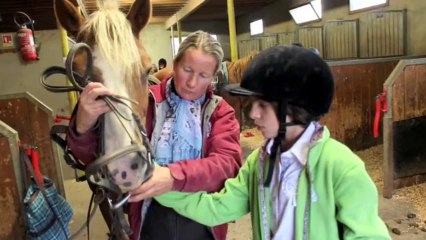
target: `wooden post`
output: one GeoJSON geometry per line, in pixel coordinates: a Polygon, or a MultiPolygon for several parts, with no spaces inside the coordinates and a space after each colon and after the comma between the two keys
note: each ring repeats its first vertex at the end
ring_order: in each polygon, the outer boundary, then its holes
{"type": "MultiPolygon", "coordinates": [[[[383,119],[383,140],[384,162],[383,166],[384,176],[384,183],[383,196],[386,198],[392,198],[394,178],[394,169],[393,146],[393,140],[392,117],[385,116],[383,119]]],[[[392,106],[391,102],[388,102],[390,108],[392,106]]]]}
{"type": "Polygon", "coordinates": [[[176,49],[175,51],[175,49],[176,47],[174,43],[174,27],[175,26],[171,25],[170,30],[171,37],[172,51],[172,55],[173,59],[175,56],[176,49]]]}
{"type": "Polygon", "coordinates": [[[181,26],[181,22],[179,21],[176,22],[177,28],[178,38],[179,44],[179,46],[182,41],[182,37],[181,26]]]}
{"type": "Polygon", "coordinates": [[[2,221],[0,221],[0,239],[25,239],[25,225],[22,220],[24,219],[22,215],[23,211],[21,202],[25,196],[24,181],[21,170],[22,167],[19,159],[18,136],[18,132],[4,122],[0,120],[0,162],[1,166],[0,171],[0,176],[2,177],[2,181],[0,181],[0,187],[2,191],[0,193],[0,211],[2,215],[2,221]]]}
{"type": "Polygon", "coordinates": [[[40,167],[42,174],[50,178],[55,184],[60,194],[65,197],[65,191],[63,181],[61,163],[59,159],[59,151],[58,146],[51,141],[49,134],[51,126],[54,124],[54,115],[52,110],[46,105],[26,91],[25,93],[20,93],[0,95],[0,116],[2,116],[1,122],[2,121],[18,132],[21,143],[38,147],[40,154],[40,167]]]}
{"type": "Polygon", "coordinates": [[[233,0],[227,0],[228,21],[229,29],[230,44],[231,54],[231,61],[234,62],[238,59],[237,43],[236,38],[236,28],[235,19],[234,4],[233,0]]]}
{"type": "MultiPolygon", "coordinates": [[[[68,54],[69,49],[67,32],[61,27],[59,27],[59,29],[61,36],[62,47],[62,51],[64,62],[68,54]]],[[[70,110],[71,113],[77,102],[77,96],[76,92],[69,92],[68,95],[70,110]]],[[[66,80],[68,86],[70,86],[72,85],[70,81],[68,80],[66,80]]],[[[60,24],[57,25],[60,26],[60,24]]]]}

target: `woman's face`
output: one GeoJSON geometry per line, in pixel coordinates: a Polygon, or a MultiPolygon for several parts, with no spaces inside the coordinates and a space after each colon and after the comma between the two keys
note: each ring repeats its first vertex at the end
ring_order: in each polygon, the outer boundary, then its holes
{"type": "Polygon", "coordinates": [[[255,99],[252,104],[252,107],[250,113],[250,118],[253,119],[256,126],[262,133],[266,139],[275,138],[277,135],[279,127],[279,122],[276,113],[276,107],[270,102],[265,101],[260,99],[255,99]]]}
{"type": "Polygon", "coordinates": [[[174,64],[174,80],[175,88],[179,96],[184,99],[189,100],[194,100],[199,98],[204,95],[207,89],[210,85],[214,76],[217,63],[216,59],[212,56],[207,54],[201,50],[191,48],[186,50],[179,62],[174,64]]]}

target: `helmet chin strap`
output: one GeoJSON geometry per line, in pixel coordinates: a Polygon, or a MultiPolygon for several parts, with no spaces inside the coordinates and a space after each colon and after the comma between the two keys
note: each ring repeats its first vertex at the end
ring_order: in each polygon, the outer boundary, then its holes
{"type": "Polygon", "coordinates": [[[286,122],[286,120],[288,101],[284,99],[278,102],[278,110],[279,124],[278,135],[273,139],[273,143],[271,148],[270,161],[268,169],[267,178],[265,179],[264,186],[269,188],[272,177],[274,170],[274,166],[277,158],[280,158],[280,154],[278,154],[278,149],[281,154],[282,150],[282,146],[281,142],[285,139],[287,126],[288,127],[293,126],[302,125],[306,126],[307,125],[299,121],[286,122]]]}
{"type": "Polygon", "coordinates": [[[278,114],[279,124],[278,135],[274,138],[273,146],[272,144],[271,150],[270,161],[266,181],[265,179],[264,186],[269,188],[271,181],[277,156],[278,149],[280,149],[280,153],[281,151],[281,141],[286,138],[285,137],[286,133],[286,128],[287,126],[291,126],[298,125],[298,124],[293,122],[287,123],[286,124],[287,106],[287,101],[286,99],[282,99],[282,100],[278,102],[278,114]]]}

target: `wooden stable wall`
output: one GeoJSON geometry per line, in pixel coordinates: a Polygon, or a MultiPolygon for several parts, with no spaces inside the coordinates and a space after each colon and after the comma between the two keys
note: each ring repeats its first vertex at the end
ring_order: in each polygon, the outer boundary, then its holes
{"type": "MultiPolygon", "coordinates": [[[[61,167],[59,161],[57,146],[52,143],[49,136],[50,128],[53,124],[54,117],[52,110],[38,100],[32,95],[28,93],[19,93],[21,94],[0,95],[0,119],[12,128],[18,132],[20,143],[33,145],[39,148],[40,156],[40,168],[43,175],[45,175],[54,181],[59,192],[63,197],[65,193],[63,183],[61,167]]],[[[4,176],[6,170],[0,168],[0,176],[4,176]]]]}
{"type": "Polygon", "coordinates": [[[23,198],[23,192],[22,185],[18,179],[21,179],[19,160],[19,150],[17,145],[18,139],[18,133],[0,120],[0,172],[1,170],[0,179],[0,211],[2,219],[0,222],[0,239],[25,239],[25,228],[23,222],[21,207],[21,201],[23,198]]]}
{"type": "Polygon", "coordinates": [[[406,60],[401,64],[405,64],[404,70],[398,77],[393,84],[392,89],[393,89],[391,98],[392,100],[392,117],[393,121],[399,121],[417,117],[426,115],[426,65],[421,64],[421,58],[416,60],[406,60]],[[407,65],[409,64],[417,64],[415,65],[407,65]]]}
{"type": "Polygon", "coordinates": [[[384,85],[388,92],[387,99],[389,108],[384,117],[383,123],[384,141],[384,196],[390,198],[394,188],[399,188],[416,184],[426,181],[426,85],[426,58],[419,58],[421,59],[402,60],[388,78],[384,85]]]}
{"type": "MultiPolygon", "coordinates": [[[[320,121],[327,126],[331,130],[332,137],[342,142],[348,146],[353,150],[361,150],[382,143],[382,137],[375,139],[372,133],[375,110],[375,100],[377,95],[383,91],[383,84],[398,62],[399,58],[388,58],[384,59],[372,59],[329,62],[335,82],[335,96],[329,113],[320,121]]],[[[235,101],[230,97],[223,96],[236,110],[236,114],[241,113],[245,116],[237,119],[243,119],[240,123],[243,128],[253,127],[253,122],[249,120],[250,102],[246,99],[240,102],[235,101]]]]}
{"type": "Polygon", "coordinates": [[[329,128],[333,137],[349,146],[353,150],[361,150],[381,143],[382,138],[374,139],[372,133],[372,129],[375,111],[375,99],[377,94],[383,92],[383,84],[398,62],[396,59],[379,59],[371,60],[367,60],[336,62],[332,62],[330,65],[335,82],[335,96],[330,111],[325,117],[322,122],[329,128]]]}

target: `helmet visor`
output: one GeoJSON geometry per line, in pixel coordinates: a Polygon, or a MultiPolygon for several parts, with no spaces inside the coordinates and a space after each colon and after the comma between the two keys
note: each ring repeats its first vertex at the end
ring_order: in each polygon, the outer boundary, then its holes
{"type": "Polygon", "coordinates": [[[240,86],[240,84],[227,84],[229,85],[225,86],[224,90],[228,92],[232,95],[245,96],[255,96],[259,97],[264,95],[263,94],[249,90],[240,86]]]}

